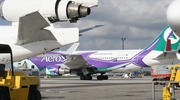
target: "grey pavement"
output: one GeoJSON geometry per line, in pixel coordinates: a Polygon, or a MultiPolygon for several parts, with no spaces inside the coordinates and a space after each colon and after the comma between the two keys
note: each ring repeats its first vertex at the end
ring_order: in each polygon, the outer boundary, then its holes
{"type": "MultiPolygon", "coordinates": [[[[92,80],[81,80],[80,81],[78,77],[72,77],[67,78],[55,78],[45,79],[41,79],[41,90],[42,100],[152,100],[152,84],[151,82],[152,78],[148,77],[143,78],[125,79],[124,79],[120,77],[113,78],[115,77],[110,77],[109,80],[96,80],[95,78],[92,80]]],[[[161,85],[157,85],[156,87],[155,85],[155,95],[156,99],[154,100],[161,100],[162,98],[162,87],[161,85]]],[[[177,89],[175,97],[176,95],[177,100],[180,100],[180,90],[178,91],[177,89]]]]}

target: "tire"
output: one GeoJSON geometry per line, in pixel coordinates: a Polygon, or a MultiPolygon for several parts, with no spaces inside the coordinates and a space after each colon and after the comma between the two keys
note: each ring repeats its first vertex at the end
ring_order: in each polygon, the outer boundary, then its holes
{"type": "Polygon", "coordinates": [[[80,76],[80,80],[86,80],[86,78],[83,74],[83,76],[80,76]]]}
{"type": "Polygon", "coordinates": [[[3,88],[4,89],[0,89],[0,100],[10,100],[10,99],[9,95],[8,90],[3,88]]]}
{"type": "Polygon", "coordinates": [[[92,76],[91,75],[87,75],[86,78],[88,80],[92,80],[92,76]]]}
{"type": "Polygon", "coordinates": [[[104,75],[103,78],[103,80],[108,80],[108,76],[106,75],[104,75]]]}
{"type": "Polygon", "coordinates": [[[37,89],[33,87],[34,88],[30,88],[28,98],[28,100],[41,100],[41,95],[39,91],[38,89],[37,91],[37,89]]]}
{"type": "Polygon", "coordinates": [[[100,75],[101,76],[97,76],[97,80],[102,80],[102,76],[100,75]]]}
{"type": "Polygon", "coordinates": [[[80,76],[80,80],[83,80],[83,76],[80,76]]]}

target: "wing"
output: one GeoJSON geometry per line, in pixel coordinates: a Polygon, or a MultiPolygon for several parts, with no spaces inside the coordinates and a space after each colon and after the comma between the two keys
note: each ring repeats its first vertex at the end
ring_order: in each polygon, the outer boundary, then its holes
{"type": "Polygon", "coordinates": [[[155,60],[159,60],[170,59],[174,58],[173,59],[177,58],[177,54],[176,56],[177,51],[167,51],[161,54],[155,58],[153,59],[155,60]]]}
{"type": "Polygon", "coordinates": [[[95,26],[83,29],[79,30],[79,34],[80,32],[79,36],[83,36],[83,34],[82,33],[92,30],[96,28],[98,28],[106,25],[95,25],[95,26]]]}
{"type": "Polygon", "coordinates": [[[18,30],[18,34],[17,43],[15,44],[21,45],[30,43],[43,40],[56,40],[56,39],[52,33],[48,30],[46,30],[43,28],[50,26],[48,22],[44,19],[38,11],[36,12],[35,12],[28,14],[25,16],[20,17],[19,21],[18,30]]]}
{"type": "Polygon", "coordinates": [[[81,56],[83,55],[72,55],[69,57],[67,57],[67,59],[64,63],[64,65],[68,66],[70,69],[75,69],[79,68],[83,66],[84,67],[89,67],[92,65],[89,65],[87,61],[81,56]]]}
{"type": "MultiPolygon", "coordinates": [[[[87,59],[84,59],[82,55],[74,54],[69,57],[65,57],[68,59],[64,62],[64,65],[70,68],[71,69],[76,69],[84,67],[89,68],[91,68],[95,66],[90,64],[85,60],[87,59]]],[[[128,63],[121,64],[111,67],[110,67],[105,70],[102,71],[110,71],[125,67],[126,66],[132,63],[130,62],[126,62],[128,63]]],[[[112,61],[114,61],[113,59],[112,61]]]]}

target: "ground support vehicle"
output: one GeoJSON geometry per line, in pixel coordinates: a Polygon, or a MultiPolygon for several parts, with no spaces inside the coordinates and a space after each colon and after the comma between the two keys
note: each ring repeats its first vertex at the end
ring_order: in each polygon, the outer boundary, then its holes
{"type": "Polygon", "coordinates": [[[151,70],[151,77],[153,77],[153,78],[152,82],[153,80],[156,86],[157,85],[159,84],[158,81],[169,81],[171,76],[171,69],[166,66],[158,66],[154,68],[151,70]]]}
{"type": "MultiPolygon", "coordinates": [[[[163,85],[162,94],[162,100],[176,100],[175,95],[175,90],[180,90],[180,64],[175,64],[172,69],[171,71],[171,75],[170,80],[166,81],[159,81],[157,82],[162,84],[160,85],[163,85]]],[[[153,80],[152,83],[152,100],[155,100],[155,85],[153,80]]]]}
{"type": "Polygon", "coordinates": [[[5,64],[0,64],[0,100],[41,100],[41,95],[38,89],[40,84],[39,77],[37,76],[30,76],[25,74],[25,72],[21,71],[14,71],[13,64],[13,58],[12,51],[9,45],[6,45],[0,44],[0,55],[3,54],[5,54],[10,55],[11,59],[11,69],[9,70],[5,70],[5,64]]]}

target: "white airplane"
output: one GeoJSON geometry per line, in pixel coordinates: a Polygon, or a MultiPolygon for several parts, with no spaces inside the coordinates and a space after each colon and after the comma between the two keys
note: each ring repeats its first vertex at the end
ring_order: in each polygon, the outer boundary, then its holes
{"type": "MultiPolygon", "coordinates": [[[[1,35],[0,40],[0,44],[5,44],[9,45],[12,49],[14,60],[14,61],[18,61],[37,55],[44,53],[48,51],[51,51],[55,49],[59,49],[61,47],[78,41],[79,40],[79,36],[82,36],[84,32],[103,26],[104,25],[96,25],[92,27],[87,28],[80,30],[77,28],[55,28],[48,23],[38,12],[35,12],[33,13],[20,18],[19,23],[19,25],[9,26],[0,26],[1,35]]],[[[5,63],[5,64],[10,62],[10,56],[6,54],[1,54],[0,57],[0,63],[5,63]]]]}
{"type": "Polygon", "coordinates": [[[167,19],[167,21],[173,31],[180,37],[180,0],[172,0],[172,1],[168,7],[166,15],[167,19]]]}
{"type": "Polygon", "coordinates": [[[75,51],[78,45],[76,44],[74,45],[65,52],[59,51],[54,51],[45,53],[45,54],[34,57],[32,57],[27,60],[23,60],[22,62],[26,61],[28,63],[41,70],[46,69],[50,71],[50,74],[59,75],[65,74],[70,72],[71,73],[75,73],[80,76],[81,81],[82,80],[91,80],[92,78],[91,74],[101,73],[101,75],[97,76],[97,79],[100,80],[104,79],[108,79],[108,75],[102,75],[108,72],[122,72],[133,71],[138,70],[145,67],[150,67],[155,65],[159,65],[170,64],[173,62],[177,61],[180,59],[180,55],[176,53],[179,45],[180,39],[177,35],[173,33],[169,26],[167,26],[151,44],[145,48],[141,50],[140,49],[130,50],[104,50],[82,51],[75,51]]]}
{"type": "MultiPolygon", "coordinates": [[[[9,45],[12,49],[12,50],[14,61],[18,61],[27,58],[47,52],[61,47],[78,41],[80,36],[79,31],[80,32],[78,28],[54,28],[52,24],[52,23],[62,21],[66,21],[75,22],[80,18],[90,14],[90,8],[98,5],[98,0],[93,0],[89,1],[85,0],[4,0],[0,2],[0,17],[8,21],[12,21],[13,23],[17,23],[19,24],[14,24],[11,26],[0,26],[1,35],[0,40],[0,44],[5,44],[9,45]]],[[[0,63],[3,64],[10,63],[10,58],[9,54],[1,54],[0,57],[0,63]]]]}

